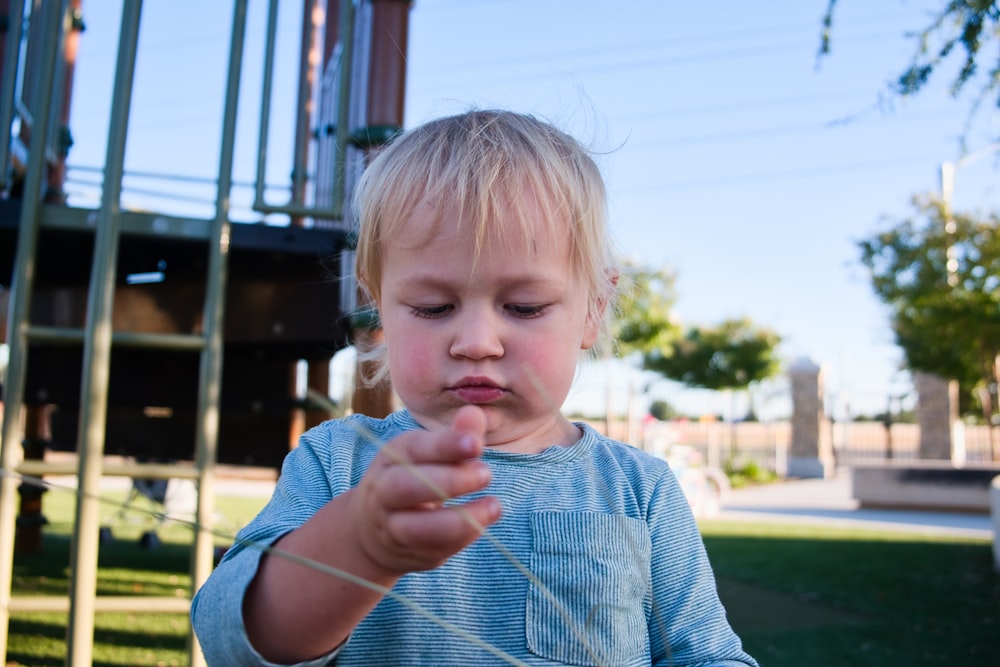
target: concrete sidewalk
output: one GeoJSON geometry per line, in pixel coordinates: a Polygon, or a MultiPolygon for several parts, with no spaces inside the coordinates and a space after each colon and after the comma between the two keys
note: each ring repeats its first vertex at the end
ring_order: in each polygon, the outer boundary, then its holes
{"type": "MultiPolygon", "coordinates": [[[[792,480],[734,490],[729,493],[720,512],[713,518],[723,520],[771,521],[863,527],[879,530],[898,530],[918,533],[992,539],[993,533],[991,519],[988,514],[982,514],[858,508],[858,502],[851,497],[851,480],[849,471],[843,471],[833,478],[792,480]]],[[[218,495],[269,496],[274,486],[274,480],[265,478],[249,479],[222,476],[216,483],[218,495]]]]}
{"type": "Polygon", "coordinates": [[[993,539],[993,530],[990,515],[982,514],[860,508],[851,495],[851,478],[848,471],[843,471],[829,479],[813,479],[791,480],[764,485],[732,490],[723,503],[722,509],[714,518],[724,520],[773,521],[863,527],[879,530],[900,530],[919,533],[993,539]]]}

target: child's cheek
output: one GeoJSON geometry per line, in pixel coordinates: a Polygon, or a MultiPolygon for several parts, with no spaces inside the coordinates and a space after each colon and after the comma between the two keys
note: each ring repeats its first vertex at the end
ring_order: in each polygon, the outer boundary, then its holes
{"type": "Polygon", "coordinates": [[[417,391],[423,394],[430,390],[437,377],[433,351],[429,342],[423,341],[414,337],[408,338],[404,335],[392,349],[390,358],[393,381],[399,390],[417,391]]]}
{"type": "Polygon", "coordinates": [[[577,352],[564,345],[553,344],[553,337],[541,337],[533,340],[531,344],[519,345],[519,365],[527,376],[528,384],[543,401],[561,403],[569,389],[575,376],[578,357],[577,352]]]}

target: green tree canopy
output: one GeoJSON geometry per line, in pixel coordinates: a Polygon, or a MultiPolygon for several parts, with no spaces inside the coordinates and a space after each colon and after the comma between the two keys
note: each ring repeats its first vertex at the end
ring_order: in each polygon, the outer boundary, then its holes
{"type": "Polygon", "coordinates": [[[674,320],[671,311],[676,298],[674,287],[676,277],[665,269],[659,271],[643,268],[633,264],[626,264],[622,279],[622,288],[618,303],[620,316],[615,325],[614,335],[620,356],[626,356],[631,353],[670,348],[679,335],[680,327],[674,320]]]}
{"type": "Polygon", "coordinates": [[[649,414],[655,418],[662,421],[666,421],[680,416],[680,413],[668,402],[664,400],[658,399],[651,402],[649,409],[649,414]]]}
{"type": "Polygon", "coordinates": [[[782,338],[768,329],[756,326],[748,319],[728,320],[716,328],[691,327],[682,335],[683,328],[674,318],[671,311],[676,298],[673,274],[665,270],[656,271],[627,264],[623,277],[625,284],[619,303],[620,317],[616,325],[615,335],[619,356],[638,354],[644,369],[690,386],[715,390],[742,389],[777,374],[780,366],[776,348],[782,338]]]}
{"type": "Polygon", "coordinates": [[[875,295],[890,308],[895,336],[911,368],[958,380],[963,393],[989,412],[996,409],[997,360],[1000,353],[1000,221],[995,214],[984,220],[961,213],[950,215],[942,202],[932,199],[915,199],[916,216],[899,222],[859,243],[862,262],[869,268],[875,295]]]}
{"type": "Polygon", "coordinates": [[[726,320],[717,327],[692,327],[669,349],[653,349],[644,354],[643,367],[690,386],[716,390],[743,389],[777,374],[780,368],[777,347],[781,340],[780,336],[771,330],[754,325],[749,319],[726,320]]]}
{"type": "MultiPolygon", "coordinates": [[[[944,0],[942,8],[924,29],[909,36],[916,42],[916,52],[909,64],[895,79],[892,85],[892,92],[905,97],[917,94],[946,61],[958,59],[959,67],[950,86],[951,94],[956,97],[971,84],[980,86],[974,97],[971,116],[985,102],[992,101],[995,106],[1000,106],[1000,58],[997,47],[1000,43],[1000,7],[997,0],[944,0]]],[[[828,0],[828,6],[823,18],[820,51],[821,56],[831,52],[833,16],[838,0],[828,0]]]]}

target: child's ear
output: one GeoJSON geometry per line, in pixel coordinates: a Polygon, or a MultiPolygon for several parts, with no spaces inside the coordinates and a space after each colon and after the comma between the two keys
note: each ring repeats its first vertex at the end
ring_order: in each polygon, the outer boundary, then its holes
{"type": "Polygon", "coordinates": [[[589,349],[595,345],[599,337],[609,304],[614,296],[619,280],[619,272],[615,269],[607,269],[605,273],[606,281],[601,292],[593,301],[589,309],[583,337],[581,343],[581,349],[585,350],[589,349]]]}

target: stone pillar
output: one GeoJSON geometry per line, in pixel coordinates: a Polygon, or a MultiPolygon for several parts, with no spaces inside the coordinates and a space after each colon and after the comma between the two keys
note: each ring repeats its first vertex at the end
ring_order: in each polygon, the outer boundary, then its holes
{"type": "Polygon", "coordinates": [[[822,376],[821,368],[808,358],[803,357],[794,362],[788,370],[792,389],[793,410],[791,429],[791,444],[788,462],[788,477],[823,478],[832,476],[835,468],[833,456],[830,422],[825,415],[822,376]]]}
{"type": "Polygon", "coordinates": [[[957,466],[965,463],[965,450],[964,439],[958,414],[958,383],[932,374],[917,371],[913,373],[914,384],[918,394],[919,450],[919,458],[931,460],[952,460],[957,466]]]}

